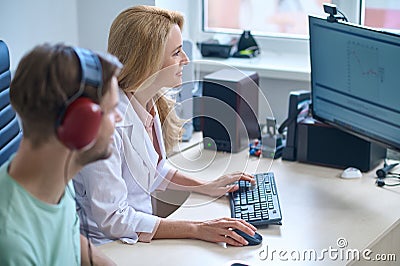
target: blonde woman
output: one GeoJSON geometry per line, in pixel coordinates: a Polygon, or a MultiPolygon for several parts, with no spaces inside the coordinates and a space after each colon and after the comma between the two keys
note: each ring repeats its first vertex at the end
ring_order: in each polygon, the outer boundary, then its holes
{"type": "Polygon", "coordinates": [[[90,235],[96,245],[119,239],[126,243],[149,242],[153,239],[178,238],[194,238],[212,242],[224,242],[236,246],[248,245],[247,241],[231,229],[239,229],[253,236],[256,228],[242,220],[225,218],[202,222],[182,221],[160,218],[152,214],[151,193],[155,190],[173,189],[190,191],[215,196],[220,196],[227,192],[239,189],[231,183],[240,179],[254,182],[251,176],[241,173],[222,176],[211,182],[206,182],[189,177],[166,165],[166,151],[170,150],[179,138],[180,121],[171,111],[173,104],[160,94],[163,87],[178,87],[182,82],[182,69],[189,61],[182,47],[182,38],[183,16],[179,13],[148,6],[135,6],[120,13],[111,26],[108,44],[108,51],[116,56],[125,65],[119,76],[120,94],[120,102],[118,107],[124,118],[117,127],[114,136],[113,153],[110,159],[95,163],[83,169],[76,178],[75,185],[78,199],[87,215],[90,235]]]}

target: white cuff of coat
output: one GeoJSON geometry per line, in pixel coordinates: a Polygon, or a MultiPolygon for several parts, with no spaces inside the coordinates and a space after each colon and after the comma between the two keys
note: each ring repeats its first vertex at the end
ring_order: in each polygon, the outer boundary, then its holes
{"type": "MultiPolygon", "coordinates": [[[[166,186],[164,189],[159,187],[162,185],[161,184],[165,182],[169,183],[170,180],[167,179],[167,177],[171,170],[174,171],[173,174],[175,173],[177,169],[171,166],[167,164],[169,163],[163,163],[163,165],[159,165],[157,168],[157,176],[158,174],[157,181],[151,186],[150,190],[151,192],[156,190],[165,190],[166,186]]],[[[173,175],[170,177],[172,178],[173,175]]]]}
{"type": "Polygon", "coordinates": [[[154,215],[141,212],[137,212],[135,218],[139,221],[136,225],[134,229],[136,233],[134,236],[130,237],[123,237],[119,239],[124,243],[129,244],[133,244],[137,242],[139,240],[141,240],[140,235],[144,233],[151,234],[151,239],[157,229],[160,222],[160,218],[154,215]]]}
{"type": "Polygon", "coordinates": [[[161,219],[158,219],[158,220],[155,227],[154,226],[153,232],[149,233],[145,233],[143,232],[138,234],[139,240],[141,242],[150,243],[153,238],[159,226],[161,219]]]}
{"type": "Polygon", "coordinates": [[[161,183],[157,188],[157,190],[165,191],[169,184],[170,184],[171,180],[177,172],[179,170],[175,169],[170,169],[170,170],[167,174],[163,179],[161,183]]]}

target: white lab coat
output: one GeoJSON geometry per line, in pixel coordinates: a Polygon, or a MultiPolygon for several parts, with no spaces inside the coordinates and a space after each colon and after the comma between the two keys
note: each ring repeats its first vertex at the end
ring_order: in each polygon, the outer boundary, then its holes
{"type": "Polygon", "coordinates": [[[152,215],[151,197],[150,193],[157,189],[165,189],[168,183],[163,179],[172,168],[166,164],[166,155],[162,135],[161,124],[157,113],[154,120],[154,126],[162,157],[162,161],[158,162],[159,157],[142,122],[131,105],[127,96],[120,89],[120,100],[118,108],[122,115],[123,119],[117,126],[113,137],[112,152],[111,157],[85,166],[74,179],[74,183],[78,202],[86,214],[86,219],[83,212],[79,212],[81,222],[84,226],[87,218],[89,235],[94,244],[102,244],[117,239],[127,243],[134,243],[138,241],[138,232],[151,233],[159,218],[152,215]]]}

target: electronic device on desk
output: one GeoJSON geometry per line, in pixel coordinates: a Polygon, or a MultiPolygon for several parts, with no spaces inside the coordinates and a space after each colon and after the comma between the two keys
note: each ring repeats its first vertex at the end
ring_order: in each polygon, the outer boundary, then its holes
{"type": "Polygon", "coordinates": [[[248,147],[249,140],[254,139],[260,139],[261,132],[257,117],[258,113],[258,91],[259,77],[256,71],[240,71],[233,69],[222,69],[205,76],[202,84],[203,88],[203,93],[201,98],[200,117],[201,128],[203,132],[204,144],[204,148],[214,150],[236,153],[248,147]]]}
{"type": "Polygon", "coordinates": [[[267,130],[266,134],[263,134],[261,138],[262,144],[262,156],[265,158],[272,158],[276,159],[280,157],[281,157],[284,146],[285,146],[286,140],[283,139],[281,134],[276,130],[276,119],[271,117],[269,117],[265,120],[267,120],[266,126],[267,130]]]}
{"type": "Polygon", "coordinates": [[[312,117],[308,117],[298,123],[297,128],[298,139],[297,140],[297,161],[307,163],[315,164],[343,169],[351,166],[359,169],[363,172],[367,172],[377,166],[386,155],[386,150],[382,147],[375,143],[367,141],[354,135],[341,130],[331,125],[318,121],[312,117]]]}
{"type": "Polygon", "coordinates": [[[278,134],[283,134],[286,128],[286,143],[283,149],[282,156],[282,160],[296,161],[297,157],[297,127],[298,123],[304,119],[309,116],[309,106],[311,103],[311,95],[310,91],[300,90],[290,92],[289,99],[289,103],[288,116],[286,120],[282,123],[278,129],[278,134]]]}
{"type": "Polygon", "coordinates": [[[233,38],[227,41],[221,41],[217,39],[209,39],[205,41],[201,42],[198,42],[197,45],[203,57],[212,57],[227,58],[231,57],[232,54],[236,52],[237,46],[236,47],[237,42],[237,38],[233,38]]]}
{"type": "Polygon", "coordinates": [[[386,153],[386,150],[378,145],[365,140],[325,123],[319,121],[313,118],[310,111],[312,105],[309,91],[295,91],[290,93],[288,118],[284,121],[278,130],[282,134],[287,127],[286,136],[286,145],[283,150],[282,160],[296,161],[333,167],[344,169],[350,166],[358,168],[365,172],[377,166],[386,153]]]}
{"type": "Polygon", "coordinates": [[[309,16],[311,71],[312,107],[313,117],[326,123],[371,142],[377,143],[383,147],[400,150],[400,92],[398,88],[400,81],[400,76],[397,71],[400,67],[400,35],[390,33],[346,22],[330,22],[325,19],[309,16]]]}
{"type": "Polygon", "coordinates": [[[400,173],[398,173],[392,172],[392,168],[393,169],[399,165],[399,162],[394,163],[390,164],[387,164],[386,160],[385,160],[383,168],[378,169],[376,172],[377,177],[376,184],[379,187],[387,186],[389,187],[400,186],[400,173]]]}
{"type": "Polygon", "coordinates": [[[231,56],[238,58],[252,58],[260,54],[260,50],[254,38],[248,30],[245,30],[242,34],[237,45],[237,51],[231,56]]]}
{"type": "Polygon", "coordinates": [[[283,139],[282,135],[277,132],[276,125],[276,119],[271,117],[267,117],[267,121],[266,126],[267,131],[261,135],[261,140],[255,139],[249,143],[249,152],[250,156],[260,157],[261,155],[265,158],[271,158],[276,159],[281,157],[284,146],[285,146],[286,140],[283,139]]]}
{"type": "Polygon", "coordinates": [[[231,213],[231,217],[242,219],[256,226],[260,226],[272,224],[276,224],[281,225],[282,217],[281,211],[275,178],[273,172],[266,173],[255,174],[254,177],[257,183],[253,186],[248,182],[242,180],[238,181],[239,188],[237,191],[229,193],[231,213]]]}

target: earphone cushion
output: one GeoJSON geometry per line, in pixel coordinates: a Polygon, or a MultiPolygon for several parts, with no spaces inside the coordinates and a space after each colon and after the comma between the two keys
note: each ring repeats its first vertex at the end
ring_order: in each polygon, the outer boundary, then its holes
{"type": "Polygon", "coordinates": [[[69,105],[66,111],[59,127],[57,127],[57,135],[59,140],[67,147],[74,150],[79,150],[90,147],[90,145],[94,143],[98,133],[101,121],[102,113],[100,106],[88,98],[84,97],[80,97],[69,105]]]}

